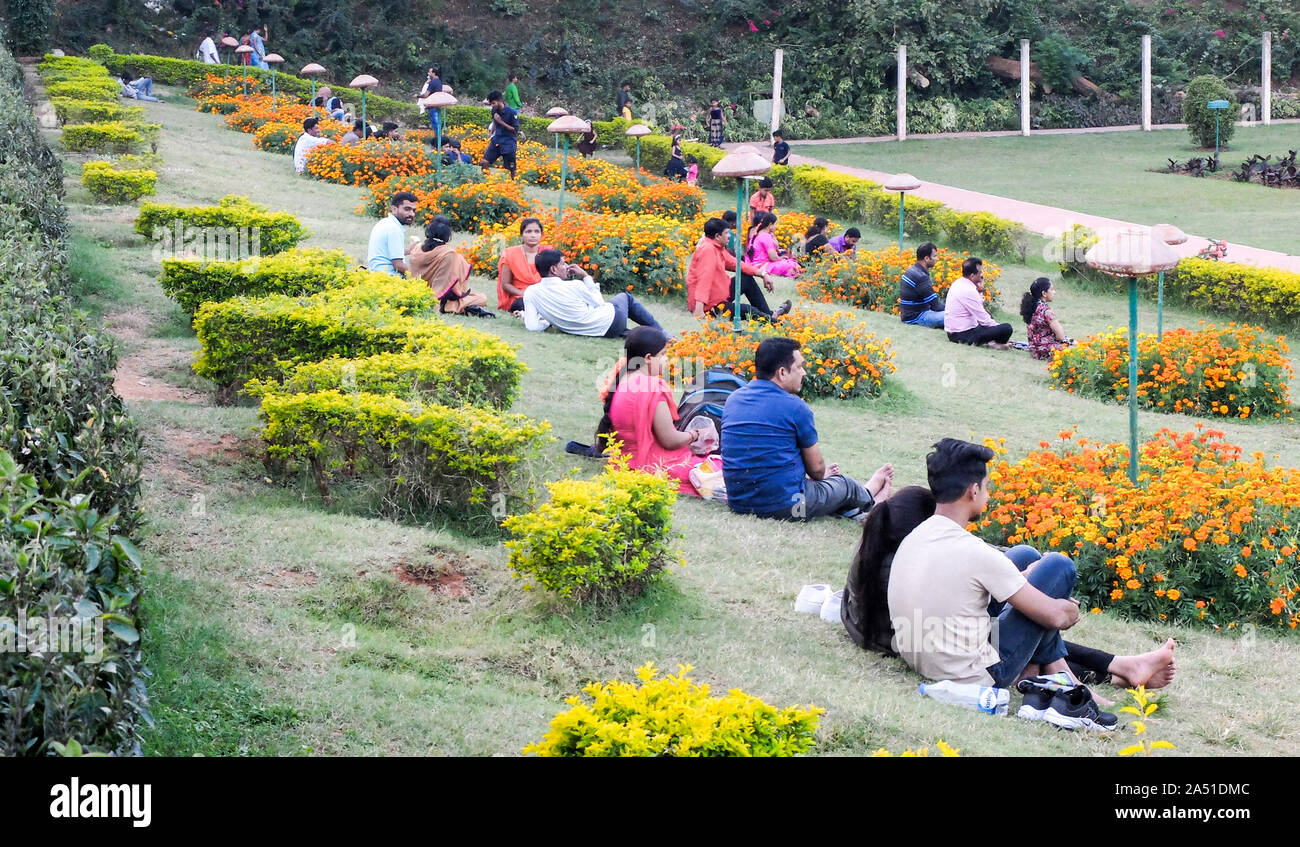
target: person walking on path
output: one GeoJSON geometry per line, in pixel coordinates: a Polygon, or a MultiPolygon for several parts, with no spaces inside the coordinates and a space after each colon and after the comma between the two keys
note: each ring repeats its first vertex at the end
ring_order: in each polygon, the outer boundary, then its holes
{"type": "Polygon", "coordinates": [[[727,121],[719,100],[715,98],[711,100],[707,118],[708,128],[708,142],[711,146],[720,147],[725,143],[725,130],[727,121]]]}
{"type": "Polygon", "coordinates": [[[509,171],[512,179],[516,176],[517,137],[519,129],[518,113],[504,103],[502,92],[494,90],[487,96],[492,108],[492,133],[490,141],[480,165],[485,172],[500,158],[503,166],[509,171]]]}
{"type": "Polygon", "coordinates": [[[269,69],[270,65],[265,59],[266,53],[264,38],[267,28],[265,24],[261,24],[261,32],[256,28],[249,34],[249,44],[253,49],[253,53],[249,55],[253,65],[262,69],[269,69]]]}
{"type": "Polygon", "coordinates": [[[789,166],[790,147],[788,143],[784,140],[783,133],[779,128],[772,133],[773,143],[773,154],[772,161],[773,165],[789,166]]]}
{"type": "Polygon", "coordinates": [[[204,30],[204,37],[199,46],[195,57],[206,64],[220,64],[220,58],[214,40],[214,31],[210,30],[204,30]]]}

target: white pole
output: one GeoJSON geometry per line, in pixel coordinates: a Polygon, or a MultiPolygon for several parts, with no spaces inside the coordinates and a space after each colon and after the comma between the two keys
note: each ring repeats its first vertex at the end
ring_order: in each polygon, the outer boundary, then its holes
{"type": "Polygon", "coordinates": [[[1264,125],[1271,125],[1271,102],[1272,98],[1271,85],[1271,32],[1266,30],[1263,34],[1262,49],[1262,92],[1261,96],[1262,120],[1264,125]]]}
{"type": "Polygon", "coordinates": [[[897,56],[897,140],[901,141],[905,140],[907,123],[906,118],[906,103],[907,97],[906,93],[907,71],[907,49],[905,45],[899,45],[897,56]]]}
{"type": "Polygon", "coordinates": [[[1020,39],[1020,65],[1021,123],[1021,134],[1027,138],[1030,134],[1031,115],[1030,102],[1031,83],[1030,78],[1030,43],[1028,39],[1020,39]]]}
{"type": "Polygon", "coordinates": [[[1152,49],[1152,38],[1150,34],[1142,35],[1141,82],[1141,102],[1142,130],[1147,131],[1152,131],[1152,69],[1151,65],[1152,49]]]}
{"type": "Polygon", "coordinates": [[[772,114],[770,124],[770,131],[774,132],[779,129],[782,110],[783,49],[778,48],[775,52],[772,98],[772,114]]]}

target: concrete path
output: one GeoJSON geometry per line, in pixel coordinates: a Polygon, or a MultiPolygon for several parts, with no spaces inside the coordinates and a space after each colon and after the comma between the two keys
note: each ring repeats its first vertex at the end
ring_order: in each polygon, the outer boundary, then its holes
{"type": "MultiPolygon", "coordinates": [[[[1098,232],[1107,229],[1147,229],[1144,225],[964,189],[921,180],[921,187],[911,195],[938,201],[958,211],[986,211],[1003,218],[1020,222],[1033,232],[1050,237],[1058,236],[1078,223],[1098,232]]],[[[1270,267],[1300,273],[1300,256],[1229,242],[1225,261],[1262,267],[1270,267]]],[[[893,174],[835,164],[792,153],[790,163],[813,165],[878,182],[885,182],[893,174]]],[[[1172,248],[1182,256],[1194,256],[1209,243],[1208,238],[1189,233],[1189,241],[1172,248]]],[[[1140,127],[1109,127],[1096,129],[1039,130],[1034,134],[1078,134],[1094,132],[1140,131],[1140,127]]],[[[992,132],[988,133],[950,133],[916,136],[910,138],[952,138],[1014,136],[1018,132],[992,132]]],[[[808,144],[867,143],[896,140],[893,136],[882,137],[809,141],[808,144]]],[[[1155,129],[1179,129],[1186,125],[1159,125],[1155,129]]],[[[1300,123],[1300,119],[1273,122],[1276,123],[1300,123]]],[[[725,144],[725,148],[736,148],[741,144],[725,144]]],[[[754,148],[764,150],[758,144],[751,144],[754,148]]],[[[792,142],[793,149],[799,142],[792,142]]]]}

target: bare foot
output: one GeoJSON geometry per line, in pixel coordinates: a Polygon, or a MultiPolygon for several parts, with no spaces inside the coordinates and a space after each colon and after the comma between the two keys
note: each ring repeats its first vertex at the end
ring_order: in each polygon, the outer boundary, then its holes
{"type": "Polygon", "coordinates": [[[1090,689],[1093,699],[1100,708],[1108,708],[1115,705],[1115,701],[1106,698],[1099,695],[1094,689],[1090,689]]]}
{"type": "Polygon", "coordinates": [[[892,465],[887,463],[879,468],[867,482],[865,486],[875,502],[879,502],[887,499],[892,491],[893,470],[892,465]]]}
{"type": "Polygon", "coordinates": [[[1174,657],[1175,641],[1171,638],[1158,649],[1134,656],[1117,657],[1111,666],[1111,673],[1117,684],[1121,684],[1118,679],[1128,684],[1124,687],[1146,686],[1148,688],[1158,688],[1169,684],[1174,676],[1174,657]]]}

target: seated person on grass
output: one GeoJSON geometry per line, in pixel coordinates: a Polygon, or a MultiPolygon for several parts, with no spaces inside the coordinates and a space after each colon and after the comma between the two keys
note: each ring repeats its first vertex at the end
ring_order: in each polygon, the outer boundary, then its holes
{"type": "Polygon", "coordinates": [[[1009,341],[1012,333],[1012,326],[1006,323],[998,324],[988,313],[984,305],[984,291],[982,259],[975,257],[965,259],[962,266],[963,276],[954,282],[949,290],[944,313],[944,328],[951,341],[971,345],[987,344],[990,348],[1002,350],[1010,349],[1009,341]]]}
{"type": "Polygon", "coordinates": [[[893,473],[892,465],[885,464],[864,485],[841,473],[837,465],[824,462],[811,409],[798,395],[805,375],[800,342],[787,338],[768,338],[758,346],[755,356],[756,378],[730,395],[723,409],[721,438],[724,477],[731,511],[778,519],[804,521],[827,515],[864,511],[889,496],[893,473]]]}
{"type": "Polygon", "coordinates": [[[628,321],[662,329],[650,313],[629,292],[620,292],[606,302],[593,278],[580,267],[567,264],[559,250],[540,250],[534,263],[541,279],[523,291],[523,316],[526,328],[531,331],[543,331],[552,326],[564,333],[591,337],[624,338],[628,333],[628,321]]]}
{"type": "MultiPolygon", "coordinates": [[[[735,257],[725,249],[730,230],[723,219],[713,218],[706,221],[703,227],[703,235],[690,259],[686,283],[687,307],[695,317],[731,315],[733,310],[735,257]]],[[[791,311],[791,303],[788,299],[772,312],[754,277],[759,278],[770,293],[775,287],[758,266],[741,261],[742,282],[741,292],[751,305],[740,304],[741,318],[761,317],[770,320],[775,320],[791,311]]]]}
{"type": "Polygon", "coordinates": [[[523,293],[530,286],[540,281],[535,261],[541,250],[548,249],[542,244],[543,226],[538,218],[528,217],[520,222],[521,243],[504,249],[500,256],[498,264],[498,308],[511,313],[521,313],[523,309],[523,293]]]}
{"type": "MultiPolygon", "coordinates": [[[[950,438],[939,441],[927,458],[928,480],[935,504],[932,516],[922,519],[927,509],[920,503],[901,524],[913,527],[894,552],[887,584],[888,611],[893,630],[892,648],[917,672],[929,679],[1009,687],[1025,677],[1062,672],[1095,680],[1109,675],[1116,685],[1144,685],[1157,689],[1174,679],[1173,639],[1158,649],[1141,655],[1119,657],[1064,642],[1060,632],[1079,622],[1079,602],[1071,597],[1077,579],[1073,561],[1057,552],[1043,555],[1024,545],[1004,553],[968,532],[966,526],[982,514],[990,497],[987,465],[994,455],[989,448],[950,438]]],[[[877,531],[867,526],[860,558],[883,559],[879,540],[868,543],[877,531]]],[[[858,581],[872,581],[870,563],[857,576],[858,581]]],[[[902,536],[901,527],[889,527],[890,537],[902,536]]]]}
{"type": "Polygon", "coordinates": [[[1056,351],[1070,346],[1073,342],[1065,333],[1050,304],[1055,299],[1056,291],[1051,281],[1046,277],[1040,277],[1031,284],[1030,290],[1022,297],[1020,312],[1027,325],[1028,342],[1031,354],[1036,360],[1051,360],[1056,351]]]}
{"type": "Polygon", "coordinates": [[[691,451],[704,431],[696,430],[684,432],[677,429],[678,410],[670,387],[663,377],[667,370],[667,334],[657,327],[644,326],[633,329],[626,337],[623,362],[616,371],[613,385],[604,398],[604,414],[597,433],[619,440],[623,453],[630,457],[629,466],[649,472],[661,472],[679,483],[679,494],[699,496],[689,479],[690,470],[702,460],[691,451]]]}
{"type": "Polygon", "coordinates": [[[944,302],[934,290],[930,272],[937,262],[937,246],[927,241],[916,249],[917,262],[905,271],[900,278],[900,293],[899,297],[900,317],[903,323],[931,328],[944,327],[944,302]]]}
{"type": "Polygon", "coordinates": [[[860,231],[855,227],[850,227],[843,233],[829,239],[825,248],[828,252],[832,252],[841,254],[854,252],[856,246],[861,237],[860,231]]]}
{"type": "Polygon", "coordinates": [[[390,214],[373,226],[368,243],[367,264],[368,270],[406,277],[409,271],[406,263],[405,226],[409,226],[415,219],[418,199],[414,193],[401,191],[394,194],[390,204],[390,214]]]}
{"type": "Polygon", "coordinates": [[[319,120],[313,117],[303,119],[303,132],[296,141],[293,154],[293,162],[296,173],[300,175],[305,172],[306,160],[309,152],[316,147],[327,144],[332,143],[331,139],[321,135],[319,127],[319,120]]]}
{"type": "Polygon", "coordinates": [[[437,214],[425,228],[426,238],[423,244],[412,246],[407,254],[407,262],[411,275],[425,280],[439,299],[440,312],[494,318],[496,314],[486,309],[487,299],[485,294],[471,290],[468,282],[471,271],[468,261],[449,245],[452,233],[448,218],[437,214]]]}

